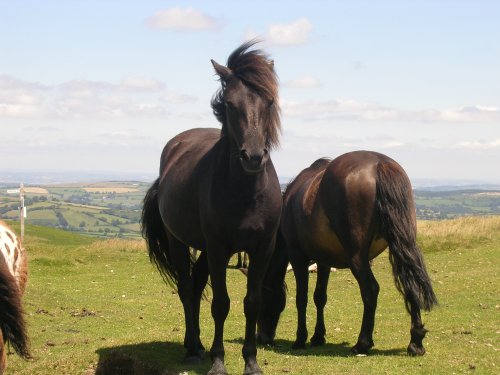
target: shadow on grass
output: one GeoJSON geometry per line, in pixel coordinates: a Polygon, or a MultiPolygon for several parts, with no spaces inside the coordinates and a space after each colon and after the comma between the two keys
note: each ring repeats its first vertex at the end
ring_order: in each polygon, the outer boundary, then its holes
{"type": "Polygon", "coordinates": [[[178,374],[185,371],[191,371],[197,374],[205,374],[212,367],[208,357],[200,364],[195,365],[191,364],[187,364],[183,362],[185,350],[182,344],[174,342],[147,342],[145,343],[133,344],[99,349],[95,352],[99,355],[99,359],[95,373],[97,375],[161,375],[178,374]]]}
{"type": "MultiPolygon", "coordinates": [[[[350,351],[352,346],[349,342],[335,343],[326,343],[321,346],[312,346],[308,343],[305,349],[292,349],[293,341],[277,339],[272,346],[266,344],[265,348],[270,351],[280,354],[292,354],[295,356],[324,356],[347,357],[352,357],[356,356],[350,351]]],[[[407,356],[406,348],[396,349],[382,349],[372,348],[369,352],[369,356],[407,356]]],[[[240,338],[233,340],[227,340],[230,342],[243,344],[244,340],[240,338]]]]}

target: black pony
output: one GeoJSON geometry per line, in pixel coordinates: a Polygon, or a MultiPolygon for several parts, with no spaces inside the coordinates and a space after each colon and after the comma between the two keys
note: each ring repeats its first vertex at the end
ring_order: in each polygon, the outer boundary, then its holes
{"type": "Polygon", "coordinates": [[[304,170],[289,184],[283,197],[284,203],[276,250],[264,283],[264,302],[265,308],[259,318],[258,329],[259,340],[264,343],[272,343],[280,314],[285,305],[284,277],[288,258],[292,264],[297,284],[296,304],[298,311],[298,327],[294,348],[303,348],[307,339],[306,314],[308,283],[308,266],[311,259],[318,263],[317,283],[313,298],[317,309],[317,323],[311,340],[312,346],[325,344],[324,310],[330,267],[350,268],[359,285],[364,306],[363,319],[358,341],[351,350],[355,353],[364,354],[373,346],[373,332],[379,286],[371,270],[370,261],[388,247],[396,287],[404,297],[406,308],[411,316],[411,339],[407,350],[410,355],[421,355],[425,353],[422,342],[426,332],[421,321],[420,309],[430,310],[437,302],[421,253],[416,243],[416,218],[411,186],[408,178],[401,166],[387,156],[374,152],[358,151],[345,154],[333,160],[320,159],[304,170]]]}
{"type": "Polygon", "coordinates": [[[199,315],[201,296],[209,274],[213,291],[212,314],[215,324],[215,334],[210,352],[213,364],[209,374],[226,374],[224,363],[223,331],[230,304],[226,284],[226,268],[231,255],[239,251],[247,251],[250,260],[247,289],[244,305],[246,324],[243,354],[245,361],[245,374],[262,374],[256,359],[256,321],[262,297],[261,292],[264,275],[274,249],[282,204],[279,182],[270,157],[270,150],[278,144],[280,125],[278,101],[278,86],[273,64],[261,51],[250,49],[256,42],[248,42],[236,49],[228,58],[227,67],[212,62],[222,86],[211,101],[215,116],[222,124],[222,129],[205,128],[188,130],[176,136],[168,142],[161,155],[159,177],[150,188],[144,200],[142,219],[142,231],[148,245],[150,257],[165,278],[177,288],[184,309],[186,330],[184,344],[187,350],[186,361],[200,361],[204,348],[200,340],[199,315]],[[196,262],[190,256],[189,247],[202,250],[196,262]]]}

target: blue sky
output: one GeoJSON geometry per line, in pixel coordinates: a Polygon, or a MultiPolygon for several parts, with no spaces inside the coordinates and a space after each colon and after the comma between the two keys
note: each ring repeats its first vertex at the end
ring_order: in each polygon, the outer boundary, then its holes
{"type": "Polygon", "coordinates": [[[260,45],[274,60],[281,84],[280,95],[283,132],[281,147],[271,155],[281,177],[292,177],[320,156],[333,157],[352,150],[369,149],[385,153],[400,162],[412,179],[500,181],[500,1],[240,1],[26,1],[0,1],[0,126],[4,143],[0,151],[0,171],[107,172],[156,176],[163,145],[178,132],[192,127],[219,126],[212,114],[209,102],[218,85],[209,59],[223,63],[232,50],[248,38],[259,37],[265,41],[260,45]]]}

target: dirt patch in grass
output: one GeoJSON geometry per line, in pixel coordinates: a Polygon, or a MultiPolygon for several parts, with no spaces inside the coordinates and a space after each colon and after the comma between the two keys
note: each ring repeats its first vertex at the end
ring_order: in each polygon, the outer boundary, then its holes
{"type": "Polygon", "coordinates": [[[174,373],[164,372],[138,360],[138,359],[128,354],[112,352],[100,359],[95,370],[95,375],[170,375],[174,373]]]}

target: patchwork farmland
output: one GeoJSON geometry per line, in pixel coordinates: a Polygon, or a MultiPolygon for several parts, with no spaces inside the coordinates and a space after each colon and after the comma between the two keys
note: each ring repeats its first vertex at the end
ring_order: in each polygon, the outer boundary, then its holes
{"type": "MultiPolygon", "coordinates": [[[[84,234],[96,237],[138,237],[140,230],[139,222],[142,208],[142,200],[149,184],[141,182],[105,182],[101,183],[48,185],[41,187],[25,187],[25,205],[27,209],[27,222],[31,224],[52,227],[84,234]]],[[[6,186],[0,190],[0,218],[8,220],[17,220],[19,216],[19,196],[15,194],[7,194],[7,189],[13,190],[14,186],[6,186]]]]}

